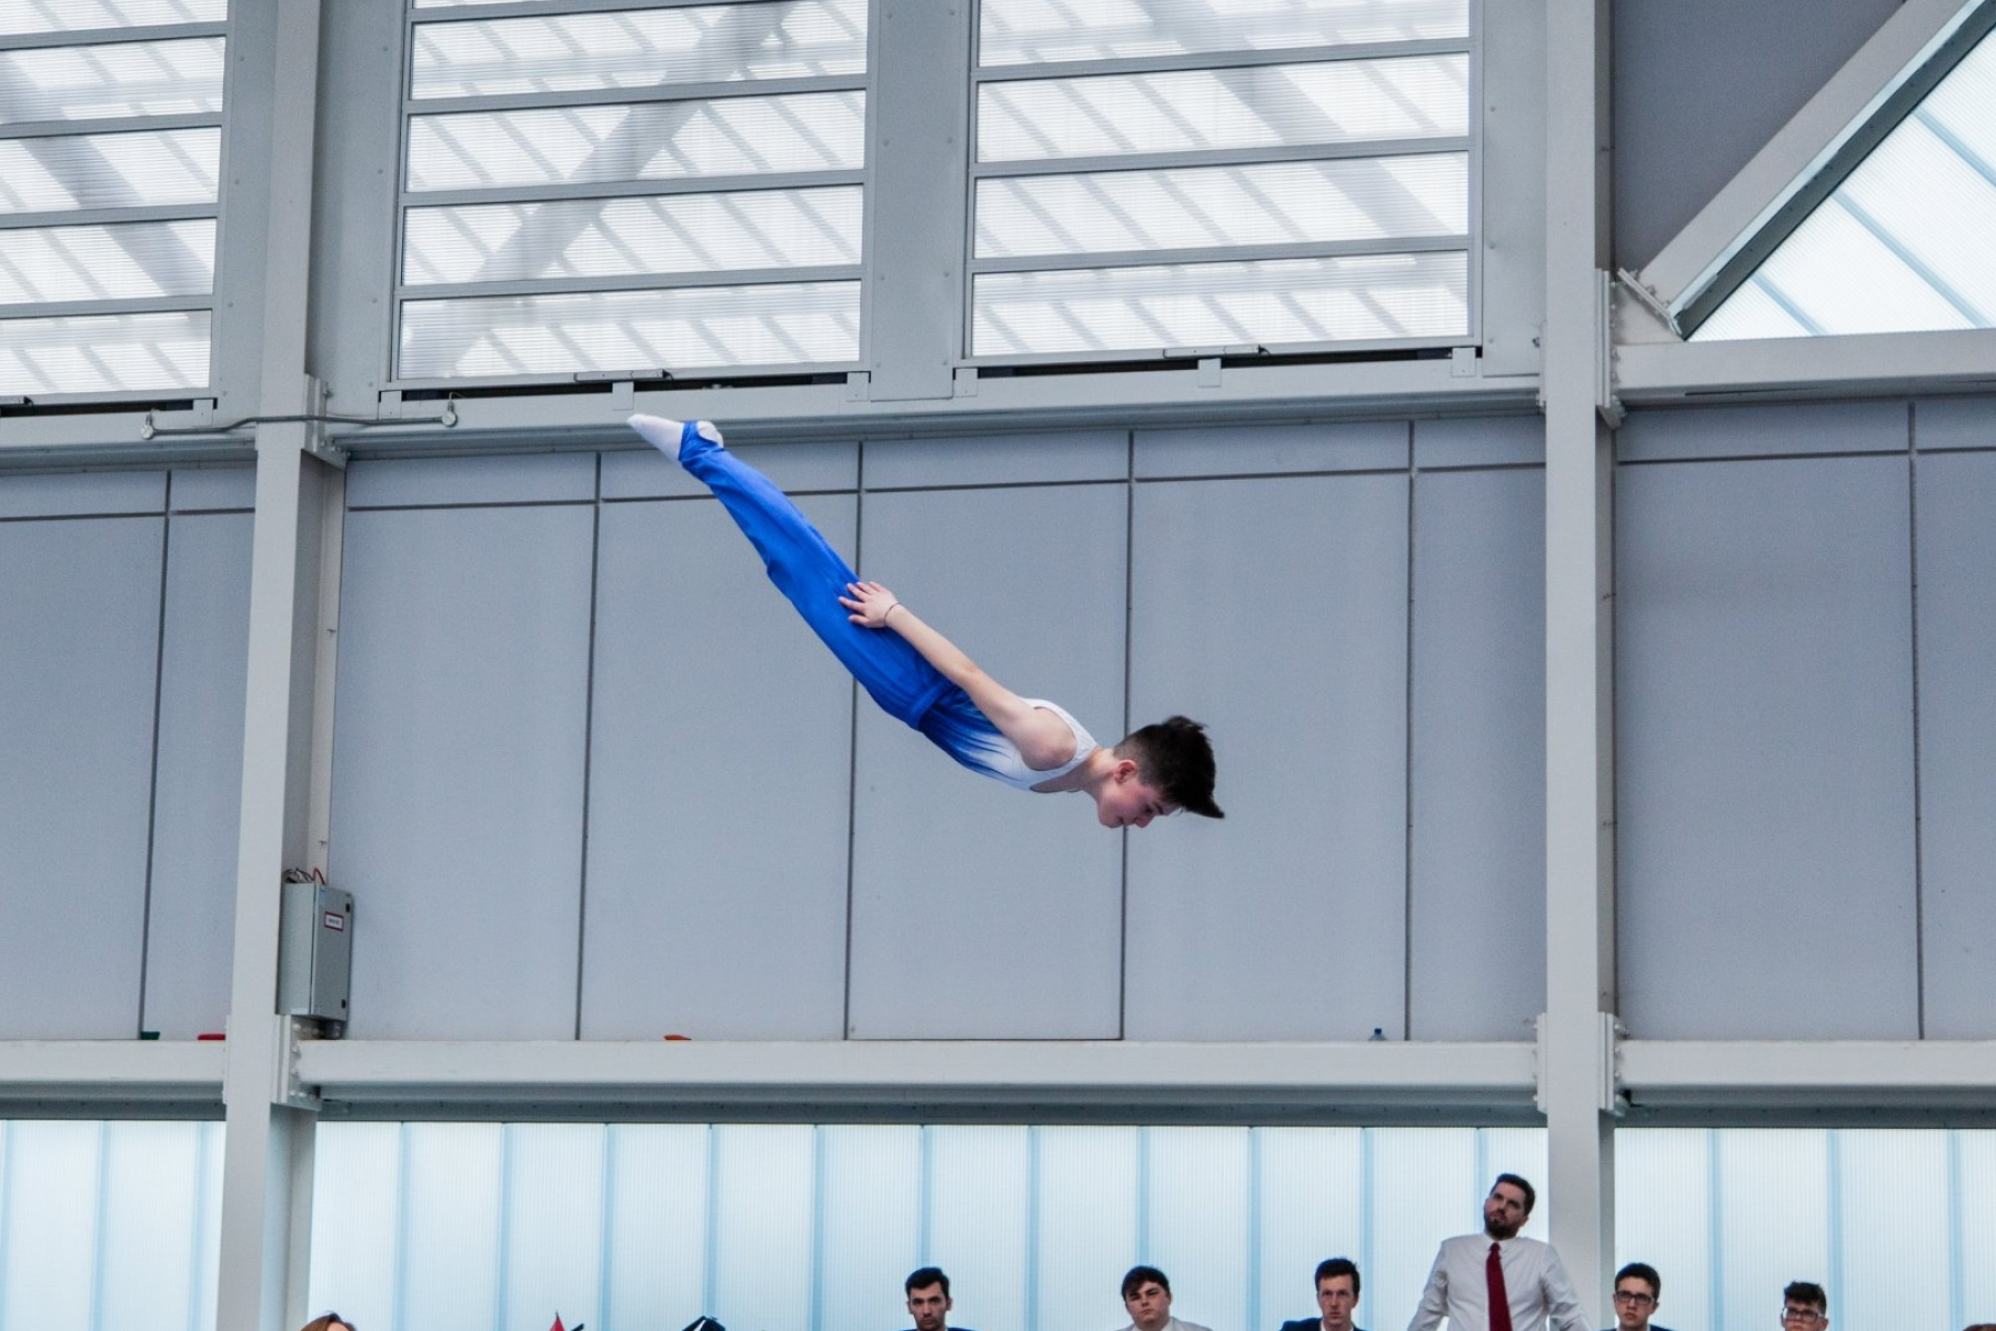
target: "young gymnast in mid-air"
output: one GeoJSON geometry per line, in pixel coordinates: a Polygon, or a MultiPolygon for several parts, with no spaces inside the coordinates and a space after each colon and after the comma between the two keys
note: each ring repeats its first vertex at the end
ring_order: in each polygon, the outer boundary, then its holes
{"type": "Polygon", "coordinates": [[[1225,816],[1212,798],[1216,764],[1202,725],[1180,716],[1136,730],[1111,748],[1101,748],[1069,713],[1047,700],[1022,698],[984,673],[968,656],[876,582],[862,581],[778,487],[724,448],[720,431],[709,422],[680,422],[638,414],[628,422],[644,439],[709,487],[758,551],[769,576],[821,640],[886,712],[916,729],[969,769],[1024,790],[1043,793],[1084,792],[1094,800],[1099,823],[1110,828],[1146,827],[1153,819],[1182,809],[1215,819],[1225,816]]]}

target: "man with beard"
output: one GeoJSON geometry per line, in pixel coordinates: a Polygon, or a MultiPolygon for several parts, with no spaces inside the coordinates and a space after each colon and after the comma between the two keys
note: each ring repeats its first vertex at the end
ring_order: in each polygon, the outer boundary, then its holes
{"type": "Polygon", "coordinates": [[[1545,1243],[1517,1236],[1535,1204],[1535,1189],[1519,1175],[1500,1174],[1484,1203],[1484,1233],[1447,1239],[1441,1244],[1410,1331],[1436,1331],[1445,1318],[1453,1331],[1543,1331],[1549,1318],[1557,1331],[1587,1331],[1588,1324],[1557,1254],[1545,1243]]]}
{"type": "Polygon", "coordinates": [[[904,1283],[907,1307],[914,1320],[913,1331],[951,1331],[946,1317],[953,1307],[948,1276],[939,1268],[930,1266],[917,1269],[909,1275],[904,1283]]]}

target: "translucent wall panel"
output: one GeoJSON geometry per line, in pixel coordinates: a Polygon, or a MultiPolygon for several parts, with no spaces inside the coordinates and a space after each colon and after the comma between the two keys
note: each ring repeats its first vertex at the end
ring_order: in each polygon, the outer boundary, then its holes
{"type": "Polygon", "coordinates": [[[867,127],[868,0],[765,0],[635,6],[597,0],[552,12],[411,23],[410,97],[415,105],[456,100],[455,113],[408,116],[396,377],[403,380],[497,375],[548,377],[595,370],[715,369],[857,361],[867,127]],[[799,269],[797,283],[698,292],[641,287],[634,278],[799,269]],[[590,186],[711,181],[709,192],[649,191],[641,198],[605,198],[590,186]],[[748,85],[782,81],[774,95],[711,96],[720,84],[748,85]],[[657,96],[660,88],[673,100],[606,104],[603,95],[657,96]],[[458,194],[443,207],[422,206],[439,190],[458,194]]]}
{"type": "Polygon", "coordinates": [[[1695,332],[1701,340],[1996,327],[1996,267],[1988,263],[1987,238],[1996,232],[1996,35],[1984,39],[1695,332]]]}
{"type": "Polygon", "coordinates": [[[209,377],[210,313],[201,310],[153,314],[95,315],[56,318],[0,320],[0,394],[81,393],[141,390],[178,390],[206,386],[209,377]]]}
{"type": "Polygon", "coordinates": [[[844,282],[408,302],[403,311],[401,373],[405,378],[564,373],[583,371],[844,362],[858,357],[860,283],[844,282]]]}
{"type": "Polygon", "coordinates": [[[119,1331],[133,1327],[214,1328],[223,1130],[219,1123],[97,1122],[0,1121],[0,1331],[119,1331]]]}
{"type": "Polygon", "coordinates": [[[1675,1326],[1749,1327],[1770,1322],[1784,1284],[1809,1279],[1826,1287],[1832,1324],[1871,1327],[1956,1327],[1987,1318],[1996,1286],[1996,1250],[1989,1243],[1991,1164],[1996,1162],[1996,1132],[1923,1130],[1623,1129],[1616,1134],[1617,1263],[1639,1260],[1656,1266],[1665,1284],[1656,1322],[1675,1326]]]}
{"type": "Polygon", "coordinates": [[[0,7],[0,36],[222,21],[227,17],[227,0],[18,0],[0,7]]]}
{"type": "Polygon", "coordinates": [[[1411,1315],[1438,1240],[1475,1227],[1489,1178],[1506,1169],[1544,1179],[1543,1131],[1454,1129],[712,1125],[327,1125],[319,1127],[311,1303],[335,1306],[371,1331],[451,1331],[583,1321],[621,1326],[682,1326],[704,1310],[729,1325],[820,1331],[874,1331],[907,1323],[901,1279],[918,1265],[938,1264],[952,1275],[953,1325],[1032,1331],[1115,1326],[1127,1320],[1117,1289],[1123,1271],[1140,1260],[1162,1265],[1172,1278],[1178,1314],[1225,1331],[1254,1331],[1312,1311],[1315,1262],[1340,1253],[1359,1261],[1366,1277],[1360,1324],[1399,1326],[1411,1315]]]}
{"type": "Polygon", "coordinates": [[[1063,353],[1159,347],[1297,343],[1462,336],[1468,332],[1467,255],[1457,252],[1189,265],[1170,265],[1063,272],[979,274],[975,281],[974,354],[1063,353]]]}
{"type": "Polygon", "coordinates": [[[863,193],[859,186],[654,197],[409,209],[405,225],[404,283],[504,281],[851,264],[859,263],[863,193]]]}
{"type": "Polygon", "coordinates": [[[411,118],[408,175],[409,191],[599,183],[859,168],[864,162],[865,94],[856,91],[629,106],[609,105],[411,118]]]}
{"type": "Polygon", "coordinates": [[[1468,56],[1442,55],[1403,58],[992,83],[979,88],[977,158],[984,162],[1322,144],[1466,135],[1468,128],[1468,56]]]}
{"type": "Polygon", "coordinates": [[[0,214],[216,202],[218,189],[220,130],[213,127],[170,131],[0,140],[0,214]]]}
{"type": "Polygon", "coordinates": [[[411,95],[419,99],[643,87],[742,80],[853,74],[866,69],[867,0],[762,0],[758,2],[426,24],[415,27],[411,95]]]}
{"type": "Polygon", "coordinates": [[[980,13],[979,62],[987,66],[1154,56],[1463,37],[1469,30],[1467,0],[1123,0],[1119,3],[1063,4],[1047,0],[983,0],[980,13]]]}
{"type": "Polygon", "coordinates": [[[86,47],[35,48],[0,52],[0,124],[121,117],[218,114],[222,108],[224,39],[217,37],[138,43],[97,44],[86,47]]]}
{"type": "Polygon", "coordinates": [[[0,229],[0,305],[6,305],[205,294],[213,290],[216,220],[196,219],[190,221],[48,228],[0,229]]]}
{"type": "Polygon", "coordinates": [[[1468,226],[1468,154],[1435,154],[1420,156],[984,179],[977,183],[977,256],[987,257],[1365,240],[1465,234],[1468,226]]]}

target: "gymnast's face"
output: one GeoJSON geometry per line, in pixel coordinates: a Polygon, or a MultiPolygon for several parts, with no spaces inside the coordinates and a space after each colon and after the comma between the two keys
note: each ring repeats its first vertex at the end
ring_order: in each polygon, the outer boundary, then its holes
{"type": "Polygon", "coordinates": [[[1125,773],[1121,764],[1098,798],[1098,821],[1111,829],[1126,827],[1146,828],[1154,819],[1176,811],[1176,806],[1172,804],[1155,788],[1141,778],[1132,762],[1125,773]]]}

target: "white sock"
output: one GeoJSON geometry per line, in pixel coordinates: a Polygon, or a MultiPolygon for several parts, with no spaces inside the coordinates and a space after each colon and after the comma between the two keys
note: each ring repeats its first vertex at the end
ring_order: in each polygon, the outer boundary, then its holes
{"type": "MultiPolygon", "coordinates": [[[[671,460],[678,461],[684,423],[675,420],[642,414],[633,414],[627,422],[641,437],[671,460]]],[[[709,421],[699,421],[696,428],[703,437],[717,444],[723,444],[721,431],[709,421]]]]}

